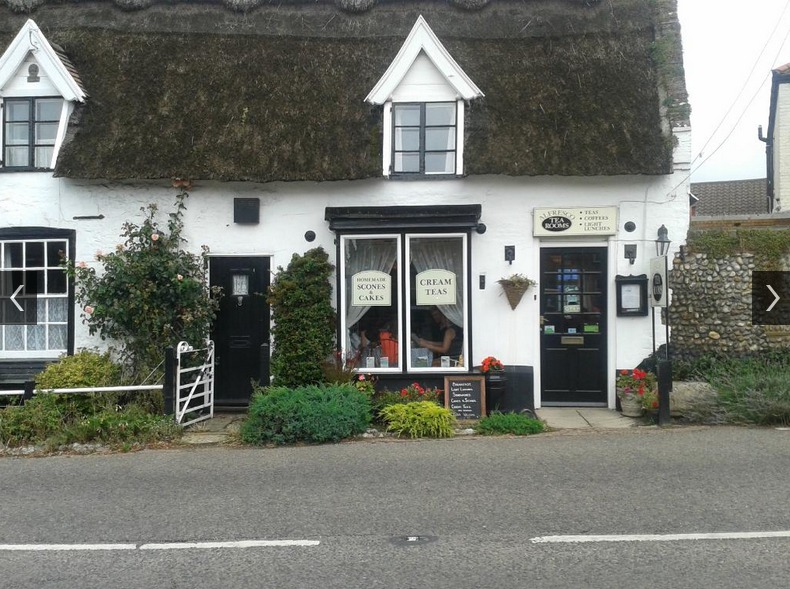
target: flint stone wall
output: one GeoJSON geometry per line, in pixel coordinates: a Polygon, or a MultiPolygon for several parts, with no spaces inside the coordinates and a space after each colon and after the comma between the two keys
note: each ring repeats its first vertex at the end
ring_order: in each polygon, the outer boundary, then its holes
{"type": "Polygon", "coordinates": [[[676,254],[669,276],[669,285],[672,290],[670,313],[671,339],[673,354],[676,358],[690,359],[706,355],[717,354],[744,356],[790,346],[790,325],[752,325],[751,271],[779,270],[790,271],[790,256],[784,255],[774,267],[768,267],[766,260],[758,254],[743,252],[715,258],[706,253],[694,252],[694,236],[707,231],[736,230],[746,228],[773,230],[790,230],[790,217],[774,218],[767,224],[764,216],[737,219],[716,220],[711,218],[693,220],[684,258],[676,254]]]}

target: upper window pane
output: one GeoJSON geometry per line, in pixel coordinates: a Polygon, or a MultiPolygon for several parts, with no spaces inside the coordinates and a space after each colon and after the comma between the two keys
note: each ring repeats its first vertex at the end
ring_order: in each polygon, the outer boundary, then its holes
{"type": "Polygon", "coordinates": [[[394,108],[395,124],[399,126],[420,126],[421,110],[421,105],[396,105],[394,108]]]}
{"type": "Polygon", "coordinates": [[[455,125],[455,113],[456,107],[455,103],[426,103],[426,125],[430,126],[443,125],[455,125]]]}
{"type": "Polygon", "coordinates": [[[8,101],[6,105],[7,114],[6,116],[8,121],[16,122],[17,121],[30,121],[30,105],[28,101],[8,101]]]}
{"type": "Polygon", "coordinates": [[[38,99],[36,102],[36,121],[59,121],[62,105],[62,100],[58,99],[38,99]]]}

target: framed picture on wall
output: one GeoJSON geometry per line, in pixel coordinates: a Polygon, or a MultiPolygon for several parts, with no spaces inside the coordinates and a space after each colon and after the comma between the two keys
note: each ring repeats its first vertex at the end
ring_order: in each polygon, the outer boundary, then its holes
{"type": "Polygon", "coordinates": [[[616,276],[615,280],[616,284],[617,316],[644,316],[648,315],[647,289],[648,279],[646,274],[635,276],[616,276]]]}

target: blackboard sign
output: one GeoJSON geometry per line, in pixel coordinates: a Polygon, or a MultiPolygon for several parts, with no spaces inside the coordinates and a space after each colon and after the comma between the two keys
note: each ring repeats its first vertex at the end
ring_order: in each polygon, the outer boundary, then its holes
{"type": "Polygon", "coordinates": [[[485,376],[446,376],[444,385],[445,391],[445,406],[451,410],[459,420],[472,419],[478,419],[485,416],[485,376]]]}

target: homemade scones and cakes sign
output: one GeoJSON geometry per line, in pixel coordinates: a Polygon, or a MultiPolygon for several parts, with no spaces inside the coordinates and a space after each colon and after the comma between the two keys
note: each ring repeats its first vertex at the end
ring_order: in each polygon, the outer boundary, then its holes
{"type": "Polygon", "coordinates": [[[617,207],[582,207],[580,208],[535,208],[533,216],[533,236],[604,235],[612,235],[617,233],[617,207]]]}

